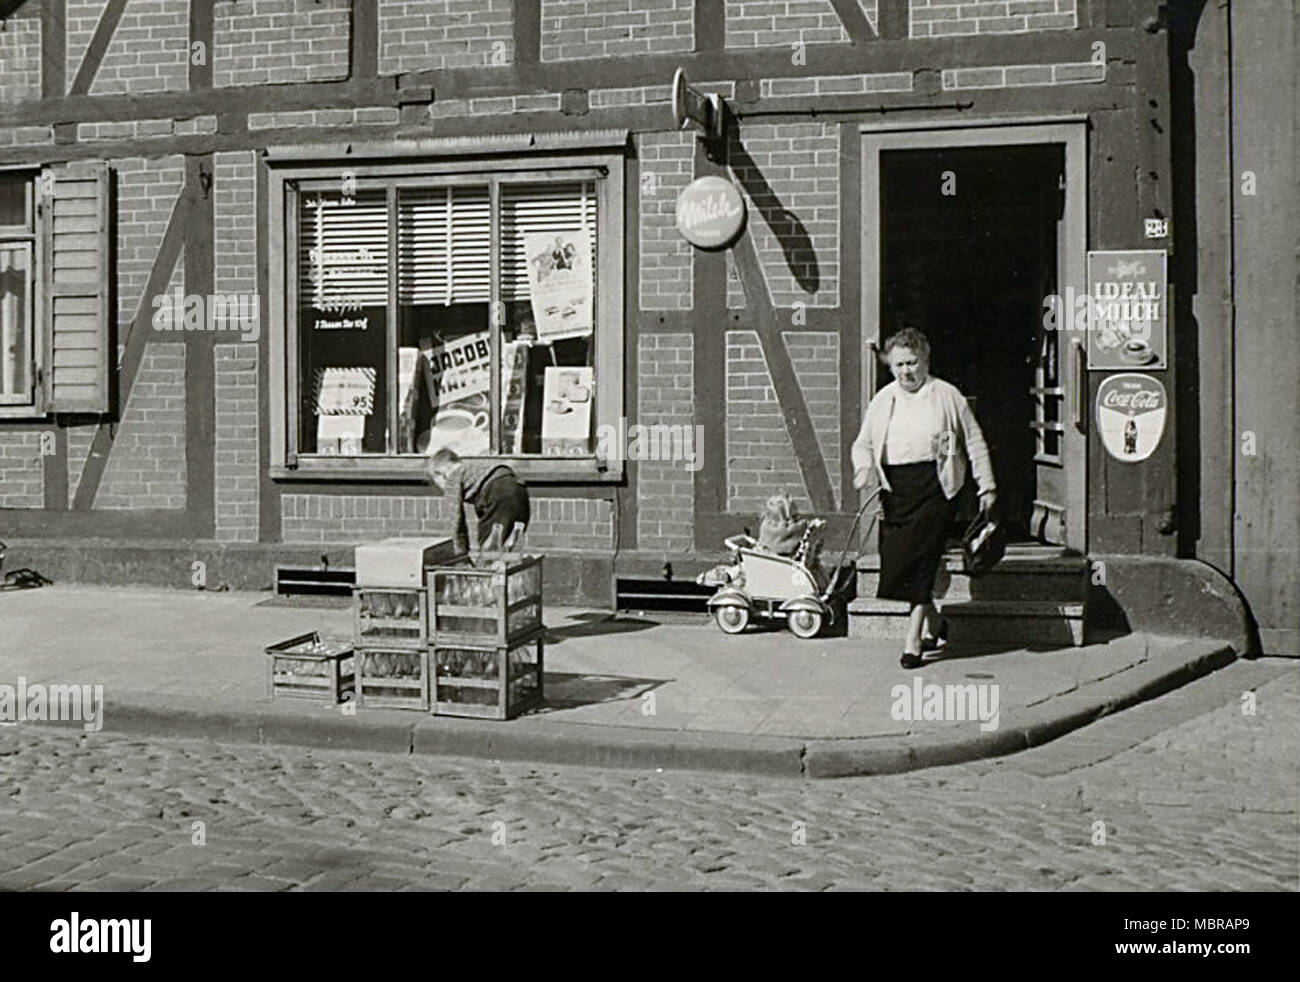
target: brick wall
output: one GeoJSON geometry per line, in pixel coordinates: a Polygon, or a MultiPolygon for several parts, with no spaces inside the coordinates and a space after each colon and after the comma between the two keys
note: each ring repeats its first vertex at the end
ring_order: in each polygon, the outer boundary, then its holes
{"type": "MultiPolygon", "coordinates": [[[[696,424],[693,394],[693,336],[685,333],[640,334],[638,341],[638,397],[637,418],[628,423],[692,427],[696,424]]],[[[694,551],[693,488],[694,473],[681,461],[638,461],[636,475],[638,548],[669,553],[694,551]]],[[[722,450],[723,433],[718,429],[705,426],[703,444],[693,443],[696,456],[722,450]]]]}
{"type": "Polygon", "coordinates": [[[187,476],[185,428],[185,344],[150,341],[147,345],[112,445],[112,449],[94,504],[94,508],[112,510],[185,509],[187,476]]]}
{"type": "MultiPolygon", "coordinates": [[[[188,27],[188,3],[184,0],[145,2],[135,0],[127,5],[110,41],[90,89],[92,95],[186,90],[188,86],[189,46],[188,27]]],[[[67,79],[70,86],[78,71],[101,15],[107,4],[106,0],[67,0],[67,79]]]]}
{"type": "Polygon", "coordinates": [[[513,61],[513,0],[380,0],[379,69],[381,75],[443,69],[510,65],[513,61]]]}
{"type": "Polygon", "coordinates": [[[1078,26],[1077,0],[982,0],[978,2],[955,2],[951,0],[910,0],[910,36],[915,37],[1008,33],[1056,29],[1073,29],[1078,26]]]}
{"type": "Polygon", "coordinates": [[[531,501],[531,519],[527,534],[528,548],[535,550],[559,550],[578,551],[607,550],[613,548],[613,513],[611,503],[607,501],[575,498],[541,498],[533,497],[531,501]]]}
{"type": "Polygon", "coordinates": [[[248,232],[256,226],[256,193],[254,151],[237,151],[214,154],[214,290],[220,294],[242,293],[253,294],[257,292],[257,262],[255,237],[248,232]]]}
{"type": "MultiPolygon", "coordinates": [[[[0,104],[14,103],[25,100],[39,99],[41,95],[41,22],[38,17],[13,15],[5,23],[4,30],[0,30],[0,104]]],[[[31,3],[19,9],[19,14],[30,8],[35,12],[39,9],[31,3]]]]}
{"type": "Polygon", "coordinates": [[[541,0],[541,58],[542,62],[688,51],[694,50],[693,0],[541,0]]]}
{"type": "Polygon", "coordinates": [[[40,446],[41,432],[0,432],[0,508],[44,508],[44,473],[40,446]]]}
{"type": "MultiPolygon", "coordinates": [[[[141,302],[141,295],[155,260],[158,247],[184,181],[183,157],[176,155],[155,159],[130,158],[111,161],[117,173],[117,275],[119,338],[124,339],[132,319],[141,302]]],[[[144,305],[149,311],[152,301],[151,297],[144,305]]]]}
{"type": "Polygon", "coordinates": [[[857,0],[858,4],[873,30],[878,32],[879,28],[877,18],[878,0],[857,0]]]}
{"type": "Polygon", "coordinates": [[[70,508],[74,500],[96,429],[94,425],[70,426],[66,431],[68,481],[68,503],[70,508]]]}
{"type": "Polygon", "coordinates": [[[349,70],[350,0],[223,0],[214,4],[214,36],[213,73],[215,86],[232,86],[315,81],[346,78],[349,70]]]}
{"type": "Polygon", "coordinates": [[[442,496],[431,494],[415,496],[385,496],[285,494],[281,497],[282,540],[287,543],[356,542],[401,535],[450,535],[452,527],[451,512],[442,496]]]}
{"type": "MultiPolygon", "coordinates": [[[[379,496],[286,494],[281,497],[283,542],[289,543],[350,543],[397,535],[449,536],[454,528],[454,514],[446,497],[431,494],[414,496],[379,496]]],[[[531,503],[532,516],[527,536],[529,549],[612,549],[613,535],[612,510],[609,502],[580,499],[550,499],[533,497],[531,503]]]]}
{"type": "Polygon", "coordinates": [[[741,126],[740,141],[754,165],[746,164],[734,141],[730,160],[737,183],[744,189],[751,212],[747,227],[753,236],[773,304],[789,312],[797,302],[809,307],[839,307],[839,133],[835,124],[798,123],[794,124],[758,124],[741,126]]]}
{"type": "Polygon", "coordinates": [[[693,178],[695,135],[688,132],[640,134],[635,141],[640,164],[639,203],[639,303],[642,310],[691,309],[693,301],[693,249],[676,230],[676,203],[678,195],[693,178]]]}
{"type": "Polygon", "coordinates": [[[725,43],[728,48],[737,48],[847,42],[849,37],[829,0],[725,0],[725,43]]]}
{"type": "Polygon", "coordinates": [[[258,535],[260,468],[258,433],[258,346],[252,343],[218,344],[214,349],[215,391],[215,534],[217,541],[257,541],[258,535]]]}
{"type": "Polygon", "coordinates": [[[250,113],[247,118],[249,130],[309,127],[372,125],[396,125],[400,118],[400,111],[395,107],[373,106],[369,107],[299,110],[257,113],[250,113]]]}
{"type": "Polygon", "coordinates": [[[840,372],[840,337],[834,332],[804,332],[785,332],[784,338],[798,382],[808,408],[819,446],[826,463],[832,490],[837,501],[840,497],[840,372]]]}
{"type": "Polygon", "coordinates": [[[783,491],[791,495],[802,510],[809,510],[810,502],[787,432],[783,413],[777,403],[769,372],[756,335],[749,331],[731,331],[727,333],[726,384],[726,451],[727,511],[756,515],[762,512],[767,496],[783,491]]]}
{"type": "Polygon", "coordinates": [[[1010,87],[1099,83],[1106,81],[1107,65],[1086,61],[1051,64],[1035,64],[992,66],[963,69],[946,69],[941,72],[942,90],[975,89],[1010,87]]]}

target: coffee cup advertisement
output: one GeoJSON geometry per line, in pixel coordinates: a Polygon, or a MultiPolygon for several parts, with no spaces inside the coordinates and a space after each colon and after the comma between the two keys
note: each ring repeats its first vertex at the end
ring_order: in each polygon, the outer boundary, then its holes
{"type": "Polygon", "coordinates": [[[1133,250],[1129,251],[1095,251],[1087,254],[1088,293],[1090,305],[1088,367],[1094,370],[1132,369],[1163,369],[1167,367],[1167,303],[1166,252],[1162,250],[1133,250]]]}

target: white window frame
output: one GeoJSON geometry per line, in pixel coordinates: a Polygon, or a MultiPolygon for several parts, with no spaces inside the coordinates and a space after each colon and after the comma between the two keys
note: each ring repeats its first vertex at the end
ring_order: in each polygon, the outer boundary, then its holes
{"type": "Polygon", "coordinates": [[[0,246],[23,245],[27,248],[29,285],[27,312],[29,350],[31,354],[32,399],[21,403],[0,402],[0,419],[38,419],[47,416],[44,407],[44,352],[48,340],[44,332],[40,264],[42,251],[39,247],[41,232],[36,203],[37,185],[41,175],[40,169],[29,165],[15,166],[0,166],[0,173],[24,175],[27,180],[26,209],[26,223],[22,226],[0,225],[0,246]]]}
{"type": "MultiPolygon", "coordinates": [[[[598,237],[595,354],[596,399],[593,438],[602,424],[616,425],[624,405],[625,292],[624,271],[625,213],[624,148],[556,155],[522,155],[500,158],[412,159],[399,142],[368,151],[365,163],[347,158],[343,147],[284,148],[285,162],[268,159],[267,203],[268,237],[270,475],[273,479],[344,480],[413,480],[422,477],[428,460],[424,455],[368,455],[353,457],[297,453],[298,419],[289,417],[298,407],[298,345],[296,236],[298,227],[296,187],[324,181],[339,186],[344,170],[356,175],[359,190],[368,177],[408,185],[457,183],[483,184],[489,176],[513,180],[575,180],[596,173],[598,237]],[[389,162],[373,159],[385,156],[400,158],[389,162]]],[[[500,454],[482,458],[509,464],[526,480],[617,482],[624,476],[622,459],[603,460],[593,453],[574,457],[500,454]]],[[[467,152],[492,150],[492,138],[462,141],[467,152]]],[[[389,346],[390,378],[396,378],[397,348],[389,346]]],[[[621,142],[606,135],[601,145],[608,148],[621,142]]],[[[494,392],[500,381],[494,374],[494,392]]]]}

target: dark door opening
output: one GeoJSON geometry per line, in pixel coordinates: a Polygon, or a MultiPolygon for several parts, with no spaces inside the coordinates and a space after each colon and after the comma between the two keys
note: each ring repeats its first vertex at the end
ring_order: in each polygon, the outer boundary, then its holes
{"type": "MultiPolygon", "coordinates": [[[[1064,147],[1058,144],[888,151],[880,155],[881,340],[905,326],[919,327],[931,341],[931,373],[956,385],[969,400],[992,451],[1001,510],[1013,539],[1030,539],[1041,466],[1061,466],[1059,376],[1056,335],[1043,327],[1044,299],[1057,292],[1058,228],[1064,197],[1064,147]]],[[[958,519],[965,522],[977,509],[969,481],[958,519]]]]}

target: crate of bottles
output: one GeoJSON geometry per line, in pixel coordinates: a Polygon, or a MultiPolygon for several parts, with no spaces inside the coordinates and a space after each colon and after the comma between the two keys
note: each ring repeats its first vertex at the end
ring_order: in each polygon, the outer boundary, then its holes
{"type": "Polygon", "coordinates": [[[428,641],[427,594],[423,589],[390,587],[359,586],[354,588],[354,643],[357,648],[376,648],[388,650],[398,648],[424,650],[428,641]]]}
{"type": "Polygon", "coordinates": [[[432,643],[453,647],[457,644],[508,646],[542,629],[542,557],[507,553],[483,553],[452,566],[429,569],[427,576],[432,643]]]}
{"type": "Polygon", "coordinates": [[[355,694],[354,651],[351,641],[336,639],[324,639],[314,631],[266,647],[267,663],[267,693],[270,698],[291,698],[315,700],[336,705],[355,694]]]}
{"type": "Polygon", "coordinates": [[[430,665],[433,676],[433,711],[435,715],[463,716],[507,720],[541,703],[543,698],[544,644],[541,630],[531,636],[507,645],[472,645],[435,641],[430,650],[430,665]]]}
{"type": "Polygon", "coordinates": [[[373,708],[411,709],[428,711],[430,707],[429,653],[427,649],[400,649],[357,648],[354,658],[356,669],[356,698],[359,706],[373,708]]]}

